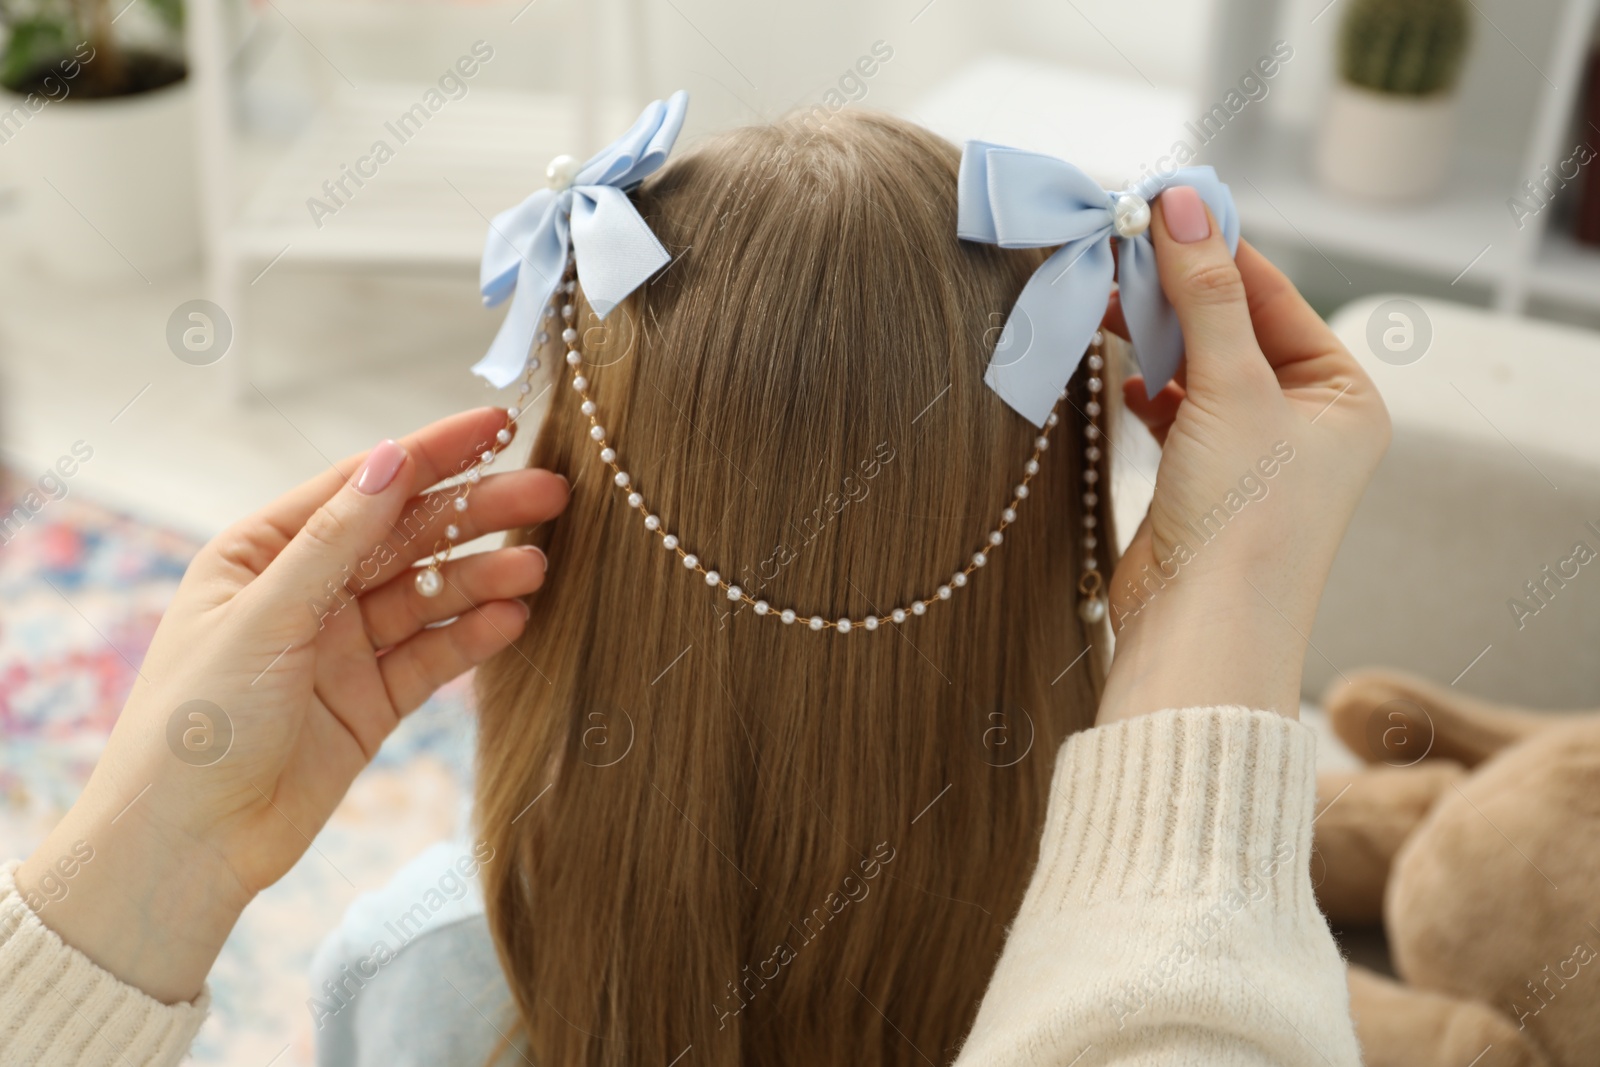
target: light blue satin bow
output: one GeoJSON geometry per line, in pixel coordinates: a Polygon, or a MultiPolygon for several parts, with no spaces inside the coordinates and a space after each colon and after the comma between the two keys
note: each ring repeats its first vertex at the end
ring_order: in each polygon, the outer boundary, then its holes
{"type": "Polygon", "coordinates": [[[509,312],[487,354],[471,369],[494,385],[502,388],[521,376],[537,331],[542,310],[560,281],[570,248],[587,301],[601,319],[671,259],[626,194],[662,165],[673,147],[686,114],[688,94],[680,89],[665,102],[653,101],[623,136],[582,165],[569,187],[544,189],[495,217],[486,240],[479,283],[487,307],[513,297],[509,312]]]}
{"type": "MultiPolygon", "coordinates": [[[[1104,314],[1113,278],[1112,236],[1120,238],[1115,268],[1123,312],[1148,394],[1153,396],[1174,376],[1183,357],[1183,340],[1177,317],[1160,286],[1152,242],[1146,232],[1122,237],[1116,227],[1116,203],[1121,194],[1105,190],[1074,165],[1048,156],[971,140],[963,152],[958,183],[958,237],[1013,248],[1061,246],[1028,281],[1010,314],[984,379],[1012,408],[1040,427],[1072,376],[1104,314]]],[[[1231,253],[1237,250],[1239,219],[1230,193],[1211,167],[1186,167],[1140,191],[1150,200],[1174,185],[1194,186],[1217,219],[1231,253]]]]}

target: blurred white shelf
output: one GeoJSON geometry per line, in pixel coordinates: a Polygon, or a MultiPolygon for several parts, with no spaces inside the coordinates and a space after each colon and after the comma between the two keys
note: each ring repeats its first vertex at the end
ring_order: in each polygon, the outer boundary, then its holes
{"type": "Polygon", "coordinates": [[[253,260],[410,263],[471,266],[480,259],[489,218],[542,187],[547,161],[578,142],[576,110],[569,98],[480,89],[446,104],[422,123],[400,127],[399,120],[417,106],[427,85],[385,85],[338,92],[255,188],[228,235],[234,254],[253,260]],[[380,141],[394,156],[377,164],[372,150],[380,141]],[[361,159],[367,159],[365,176],[353,173],[361,159]]]}
{"type": "Polygon", "coordinates": [[[1581,307],[1600,309],[1600,247],[1581,244],[1568,233],[1551,231],[1546,233],[1532,268],[1530,290],[1533,295],[1581,307]]]}
{"type": "Polygon", "coordinates": [[[1441,193],[1422,202],[1394,205],[1350,199],[1322,189],[1310,172],[1312,149],[1310,132],[1269,127],[1241,153],[1228,157],[1222,171],[1233,192],[1246,235],[1263,235],[1289,242],[1302,241],[1324,256],[1345,255],[1374,260],[1453,280],[1466,271],[1465,281],[1480,283],[1504,279],[1513,262],[1509,252],[1517,231],[1503,202],[1515,179],[1505,160],[1464,158],[1441,193]]]}

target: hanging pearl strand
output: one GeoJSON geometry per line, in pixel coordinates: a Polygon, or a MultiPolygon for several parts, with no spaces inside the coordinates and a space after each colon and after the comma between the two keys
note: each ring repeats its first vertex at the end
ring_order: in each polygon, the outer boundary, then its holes
{"type": "MultiPolygon", "coordinates": [[[[560,299],[561,339],[567,347],[566,362],[573,369],[572,388],[580,395],[580,409],[590,422],[589,436],[597,445],[602,462],[611,468],[614,484],[626,493],[629,506],[644,513],[644,525],[686,568],[700,575],[708,586],[722,591],[728,600],[749,605],[758,617],[773,617],[788,625],[803,621],[809,630],[847,634],[858,630],[875,631],[885,622],[902,623],[953,596],[1001,543],[1040,468],[1040,457],[1049,447],[1049,434],[1059,423],[1059,403],[1067,394],[1064,389],[1046,420],[1008,505],[1001,512],[999,521],[967,564],[930,595],[880,616],[826,618],[787,607],[780,608],[753,597],[703,565],[698,555],[687,549],[652,510],[619,463],[617,451],[609,441],[582,373],[573,299],[576,289],[573,261],[569,255],[563,278],[543,312],[537,345],[548,345],[560,299]]],[[[1103,584],[1097,561],[1097,517],[1101,429],[1099,425],[1103,334],[1096,332],[1087,360],[1089,372],[1083,496],[1083,575],[1079,582],[1079,615],[1092,624],[1106,617],[1106,600],[1099,594],[1103,584]]],[[[481,482],[483,472],[512,440],[514,427],[524,413],[520,404],[507,410],[508,423],[468,470],[451,506],[459,514],[467,512],[472,488],[481,482]]],[[[424,597],[435,597],[444,590],[441,568],[449,559],[461,532],[453,522],[435,547],[433,561],[414,578],[417,590],[424,597]]],[[[530,355],[523,380],[518,385],[520,403],[526,404],[542,361],[530,355]]]]}
{"type": "Polygon", "coordinates": [[[1104,333],[1096,330],[1086,360],[1088,372],[1086,384],[1089,395],[1085,410],[1088,421],[1085,427],[1086,444],[1082,474],[1083,571],[1078,585],[1080,618],[1091,625],[1101,622],[1107,615],[1107,600],[1101,593],[1104,582],[1098,563],[1098,522],[1097,513],[1102,431],[1100,427],[1103,359],[1104,333]]]}

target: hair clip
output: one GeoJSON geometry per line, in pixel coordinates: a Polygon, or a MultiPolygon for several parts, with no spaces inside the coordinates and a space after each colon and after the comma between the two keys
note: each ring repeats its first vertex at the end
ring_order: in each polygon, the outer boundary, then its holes
{"type": "Polygon", "coordinates": [[[1175,184],[1195,187],[1218,221],[1230,252],[1236,254],[1240,222],[1229,189],[1209,166],[1180,168],[1171,177],[1156,176],[1148,198],[1131,189],[1118,193],[1105,190],[1074,165],[1049,156],[972,140],[964,148],[958,179],[958,237],[1007,248],[1060,247],[1031,277],[1011,311],[986,373],[985,382],[1015,410],[1040,426],[1057,396],[1070,379],[1104,315],[1113,280],[1112,237],[1120,239],[1114,268],[1125,318],[1148,395],[1153,397],[1176,373],[1184,354],[1180,323],[1161,288],[1148,229],[1151,219],[1150,201],[1175,184]]]}

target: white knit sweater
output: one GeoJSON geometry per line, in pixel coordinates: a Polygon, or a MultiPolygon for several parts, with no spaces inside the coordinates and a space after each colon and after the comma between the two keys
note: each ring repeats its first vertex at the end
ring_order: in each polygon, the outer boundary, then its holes
{"type": "MultiPolygon", "coordinates": [[[[1037,868],[957,1067],[1105,1065],[1293,1065],[1347,1067],[1360,1064],[1340,956],[1314,900],[1308,872],[1314,799],[1314,739],[1309,729],[1271,713],[1235,708],[1195,708],[1146,716],[1077,734],[1060,750],[1037,868]]],[[[190,1004],[164,1005],[117,980],[56,937],[22,901],[14,888],[15,862],[0,868],[0,1065],[169,1065],[181,1059],[206,1013],[207,995],[190,1004]]]]}

